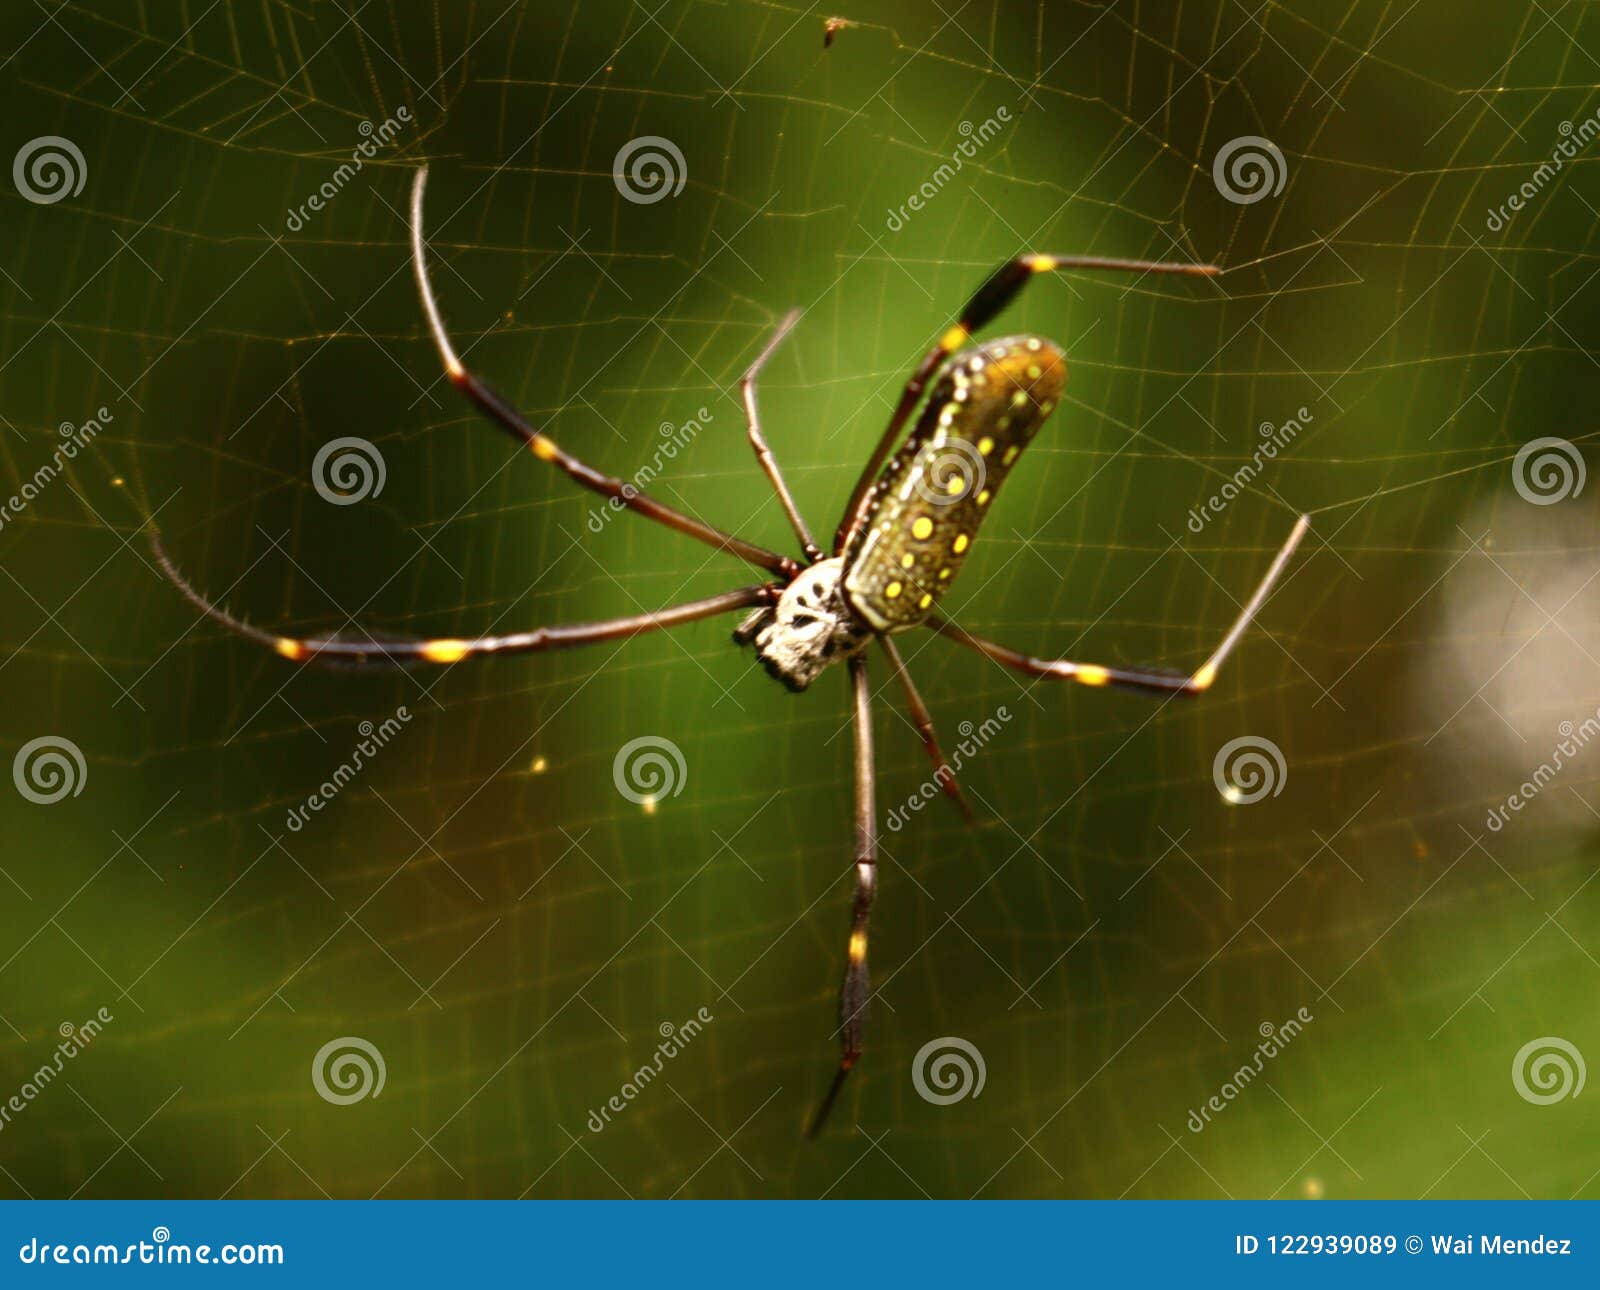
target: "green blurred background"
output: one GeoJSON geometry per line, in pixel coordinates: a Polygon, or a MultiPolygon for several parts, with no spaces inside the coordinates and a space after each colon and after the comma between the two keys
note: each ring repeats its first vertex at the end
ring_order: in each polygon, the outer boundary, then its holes
{"type": "MultiPolygon", "coordinates": [[[[0,752],[51,735],[83,751],[81,792],[49,806],[0,791],[0,1096],[54,1059],[63,1023],[115,1018],[0,1130],[0,1191],[20,1196],[1593,1196],[1600,1100],[1518,1096],[1513,1058],[1541,1037],[1600,1053],[1600,888],[1593,887],[1600,761],[1585,748],[1498,833],[1484,820],[1599,702],[1594,490],[1538,507],[1517,494],[1512,457],[1532,438],[1594,436],[1597,141],[1493,231],[1488,218],[1595,108],[1600,26],[1590,11],[1497,3],[1192,5],[852,2],[826,50],[823,10],[784,3],[68,2],[0,17],[6,155],[61,135],[84,156],[83,189],[46,205],[0,187],[0,499],[32,479],[69,423],[110,411],[108,430],[0,531],[0,752]],[[1189,667],[1204,656],[1303,509],[1315,523],[1291,578],[1203,703],[1031,685],[929,636],[905,647],[948,742],[1004,707],[1011,717],[964,773],[985,822],[968,830],[937,802],[885,839],[868,1056],[819,1142],[800,1133],[828,1078],[848,897],[850,747],[842,676],[792,697],[728,642],[729,619],[601,650],[394,675],[301,671],[204,623],[156,574],[137,530],[149,507],[190,577],[257,624],[455,634],[628,614],[750,581],[736,563],[628,516],[590,526],[596,505],[475,418],[439,377],[407,268],[406,190],[425,159],[437,290],[470,363],[576,452],[626,477],[702,407],[710,420],[651,486],[665,500],[786,551],[791,538],[745,442],[735,381],[786,308],[807,310],[764,381],[765,426],[813,528],[828,533],[911,365],[989,268],[1023,249],[1217,260],[1220,280],[1041,279],[999,325],[1060,339],[1073,363],[1069,398],[1009,485],[948,607],[963,625],[1040,653],[1189,667]],[[381,494],[334,507],[311,484],[318,449],[344,435],[376,444],[387,475],[381,494]],[[682,750],[681,790],[647,811],[616,791],[612,759],[641,735],[682,750]],[[612,159],[637,136],[671,139],[685,160],[682,192],[643,204],[620,194],[612,159]],[[1238,136],[1270,138],[1285,163],[1282,192],[1243,204],[1219,193],[1212,162],[1238,136]],[[935,1106],[912,1084],[918,1050],[951,1035],[982,1053],[982,1095],[935,1106]],[[1283,750],[1278,795],[1230,806],[1213,780],[1218,749],[1246,735],[1283,750]],[[382,1093],[338,1106],[313,1086],[318,1050],[351,1035],[382,1053],[382,1093]],[[328,808],[295,833],[285,819],[399,705],[413,717],[328,808]],[[1310,424],[1197,536],[1185,519],[1301,407],[1310,424]],[[716,1018],[600,1133],[585,1122],[699,1008],[716,1018]],[[1201,1133],[1185,1122],[1299,1008],[1315,1018],[1201,1133]],[[365,136],[404,108],[411,119],[322,211],[289,221],[365,136]],[[932,176],[1002,108],[1010,120],[945,183],[932,176]],[[925,182],[937,189],[920,213],[888,219],[925,182]]],[[[903,802],[928,772],[879,661],[881,809],[903,802]]]]}

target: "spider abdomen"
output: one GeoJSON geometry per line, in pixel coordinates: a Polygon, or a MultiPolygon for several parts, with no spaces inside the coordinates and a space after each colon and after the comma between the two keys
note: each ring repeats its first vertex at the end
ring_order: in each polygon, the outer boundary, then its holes
{"type": "Polygon", "coordinates": [[[921,624],[954,581],[999,490],[1020,455],[1058,403],[1066,381],[1065,354],[1052,341],[1022,335],[990,342],[956,354],[941,376],[913,430],[878,478],[865,520],[845,554],[844,592],[851,606],[878,631],[896,631],[921,624]]]}

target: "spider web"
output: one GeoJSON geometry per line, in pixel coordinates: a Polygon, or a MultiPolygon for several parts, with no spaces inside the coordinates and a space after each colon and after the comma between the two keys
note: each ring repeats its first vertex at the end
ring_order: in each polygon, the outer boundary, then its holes
{"type": "MultiPolygon", "coordinates": [[[[1600,28],[1585,9],[1484,4],[851,3],[826,50],[823,10],[793,4],[255,3],[53,3],[6,14],[8,147],[61,135],[85,154],[84,190],[48,206],[5,190],[3,493],[20,492],[72,424],[111,414],[96,442],[0,530],[5,749],[59,735],[84,752],[84,791],[50,807],[4,793],[4,1092],[52,1058],[60,1023],[115,1017],[4,1130],[4,1184],[20,1195],[651,1196],[1592,1195],[1593,1100],[1528,1101],[1507,1069],[1524,1044],[1551,1036],[1593,1055],[1600,921],[1591,875],[1598,766],[1583,749],[1496,832],[1484,822],[1597,706],[1593,492],[1543,507],[1518,495],[1513,458],[1533,438],[1592,439],[1595,150],[1533,176],[1596,106],[1600,28]],[[1065,343],[1070,396],[1008,486],[946,607],[962,626],[1044,655],[1193,667],[1212,647],[1303,509],[1314,526],[1284,585],[1203,703],[1031,684],[928,635],[903,644],[948,745],[994,721],[962,776],[984,822],[967,831],[936,801],[885,836],[868,1053],[820,1142],[799,1137],[834,1062],[833,1008],[848,906],[850,740],[841,678],[786,695],[712,622],[591,651],[382,676],[297,670],[204,624],[156,575],[136,530],[151,511],[193,581],[259,625],[457,635],[635,613],[751,581],[733,562],[578,494],[480,422],[440,378],[407,270],[406,189],[426,159],[435,286],[468,362],[578,455],[625,478],[655,460],[654,493],[742,536],[790,551],[794,542],[745,442],[735,382],[786,308],[806,311],[762,382],[765,427],[805,515],[825,538],[910,366],[990,268],[1024,249],[1218,261],[1222,279],[1040,278],[998,325],[1065,343]],[[382,1092],[342,1106],[320,1097],[310,1073],[323,1045],[353,1035],[383,1055],[382,1092]],[[685,159],[680,193],[629,201],[612,176],[617,150],[641,135],[670,139],[685,159]],[[982,1054],[982,1095],[938,1106],[911,1078],[924,1044],[953,1035],[982,1054]],[[382,457],[382,492],[329,506],[312,481],[319,449],[353,435],[382,457]],[[1221,194],[1212,162],[1238,137],[1263,136],[1282,154],[1283,190],[1248,203],[1221,194]],[[1245,736],[1282,751],[1277,794],[1230,804],[1212,773],[1219,749],[1245,736]],[[647,735],[682,753],[678,792],[639,804],[613,784],[618,750],[647,735]],[[286,823],[375,725],[405,709],[400,731],[301,829],[286,823]],[[595,1132],[590,1120],[698,1009],[713,1017],[595,1132]],[[333,179],[366,129],[400,122],[356,175],[333,179]],[[1242,1088],[1265,1030],[1311,1016],[1242,1088]],[[1193,532],[1189,516],[1254,460],[1243,487],[1193,532]],[[1256,450],[1291,419],[1303,423],[1270,462],[1256,450]],[[1528,183],[1535,194],[1493,230],[1489,215],[1528,183]]],[[[929,773],[883,660],[875,659],[880,816],[907,802],[929,773]]]]}

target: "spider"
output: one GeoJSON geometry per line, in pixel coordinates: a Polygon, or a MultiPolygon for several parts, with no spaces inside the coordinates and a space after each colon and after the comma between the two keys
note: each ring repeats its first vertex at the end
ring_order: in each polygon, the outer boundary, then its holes
{"type": "Polygon", "coordinates": [[[876,642],[899,683],[940,788],[970,820],[972,816],[894,637],[921,626],[1029,677],[1174,696],[1203,694],[1265,601],[1310,524],[1303,514],[1219,645],[1198,668],[1188,674],[1035,657],[975,635],[938,614],[934,607],[956,578],[987,512],[1018,457],[1059,402],[1066,380],[1065,354],[1048,339],[1027,335],[970,345],[974,333],[995,318],[1038,273],[1078,269],[1207,276],[1220,272],[1212,265],[1043,254],[1021,255],[995,270],[915,368],[852,491],[827,553],[812,537],[761,429],[756,396],[758,376],[800,317],[797,309],[785,317],[739,382],[749,441],[799,543],[804,561],[762,548],[693,518],[586,464],[528,421],[463,363],[443,323],[426,263],[423,218],[427,168],[422,167],[411,185],[410,233],[413,268],[427,325],[450,382],[537,458],[622,507],[768,572],[769,580],[649,613],[591,623],[549,626],[505,635],[436,639],[370,636],[289,637],[251,626],[206,597],[184,577],[150,528],[157,559],[166,576],[200,613],[235,634],[266,646],[290,662],[356,665],[426,663],[449,665],[474,657],[570,648],[617,640],[742,610],[750,611],[732,634],[788,690],[802,692],[830,665],[845,664],[852,699],[855,761],[854,892],[839,1005],[840,1062],[807,1132],[819,1132],[861,1052],[869,994],[868,923],[877,888],[875,772],[867,648],[876,642]],[[908,434],[900,436],[932,381],[931,396],[908,434]]]}

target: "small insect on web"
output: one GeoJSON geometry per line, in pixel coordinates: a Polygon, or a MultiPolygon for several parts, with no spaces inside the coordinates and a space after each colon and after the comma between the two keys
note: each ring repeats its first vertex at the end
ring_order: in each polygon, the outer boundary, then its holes
{"type": "Polygon", "coordinates": [[[289,662],[360,667],[425,663],[448,665],[479,656],[541,652],[613,641],[742,610],[749,612],[733,633],[780,683],[799,693],[834,663],[845,664],[852,695],[855,755],[854,893],[840,1001],[840,1063],[807,1132],[820,1130],[861,1051],[869,997],[868,923],[877,888],[877,824],[868,647],[876,641],[898,678],[939,785],[970,818],[969,810],[893,635],[925,627],[1024,675],[1177,696],[1203,694],[1269,596],[1310,524],[1302,515],[1219,645],[1194,672],[1182,673],[1038,658],[974,635],[937,614],[936,604],[954,581],[1004,479],[1060,400],[1066,381],[1065,353],[1052,341],[1023,335],[972,345],[973,333],[996,317],[1037,273],[1077,269],[1206,276],[1220,272],[1211,265],[1039,254],[1017,257],[994,272],[914,370],[851,494],[828,552],[817,543],[797,507],[762,431],[756,393],[759,374],[798,320],[798,310],[787,315],[740,381],[749,441],[800,544],[801,561],[757,546],[680,512],[571,455],[465,367],[444,326],[427,268],[422,222],[427,169],[416,173],[410,201],[413,269],[429,329],[450,381],[493,422],[574,482],[680,534],[718,549],[770,575],[766,580],[649,613],[583,624],[552,625],[504,635],[426,639],[376,635],[284,636],[247,624],[217,605],[185,579],[151,523],[151,538],[161,570],[202,614],[233,633],[266,646],[289,662]],[[909,433],[901,435],[932,381],[932,393],[909,433]]]}

